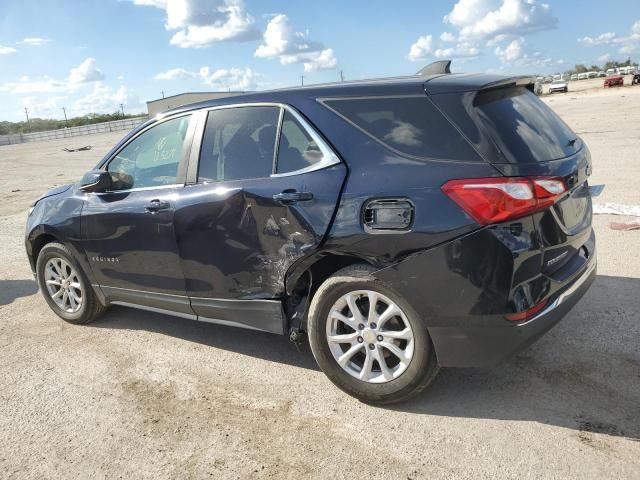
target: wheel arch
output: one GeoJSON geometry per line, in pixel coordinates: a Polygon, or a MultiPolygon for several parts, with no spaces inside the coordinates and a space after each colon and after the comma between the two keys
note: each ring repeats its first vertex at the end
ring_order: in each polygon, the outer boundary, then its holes
{"type": "Polygon", "coordinates": [[[285,312],[288,331],[293,327],[305,330],[309,306],[320,285],[328,278],[336,272],[346,267],[357,264],[366,264],[376,269],[383,268],[373,260],[354,254],[331,252],[322,252],[305,259],[290,268],[285,280],[286,297],[285,306],[285,312]],[[299,325],[293,325],[293,317],[297,312],[300,318],[299,325]]]}

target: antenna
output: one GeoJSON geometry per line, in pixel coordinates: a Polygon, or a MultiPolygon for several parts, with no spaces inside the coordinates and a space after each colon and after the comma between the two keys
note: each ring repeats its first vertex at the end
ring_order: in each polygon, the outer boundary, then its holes
{"type": "Polygon", "coordinates": [[[451,73],[450,67],[451,63],[451,60],[443,60],[434,62],[424,67],[416,73],[416,75],[427,76],[432,75],[447,74],[451,73]]]}

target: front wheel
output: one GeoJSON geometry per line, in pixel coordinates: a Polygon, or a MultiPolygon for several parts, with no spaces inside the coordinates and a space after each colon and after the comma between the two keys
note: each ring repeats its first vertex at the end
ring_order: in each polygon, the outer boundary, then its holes
{"type": "Polygon", "coordinates": [[[68,322],[76,324],[86,324],[97,318],[106,309],[99,302],[88,280],[66,246],[59,243],[49,243],[43,247],[38,256],[36,268],[37,272],[37,278],[41,292],[51,309],[60,317],[68,322]]]}
{"type": "Polygon", "coordinates": [[[313,298],[309,312],[308,333],[313,354],[319,366],[334,384],[347,393],[367,403],[389,404],[404,401],[426,388],[436,376],[438,367],[434,350],[425,323],[408,303],[390,287],[372,276],[370,266],[356,265],[338,271],[322,284],[313,298]]]}

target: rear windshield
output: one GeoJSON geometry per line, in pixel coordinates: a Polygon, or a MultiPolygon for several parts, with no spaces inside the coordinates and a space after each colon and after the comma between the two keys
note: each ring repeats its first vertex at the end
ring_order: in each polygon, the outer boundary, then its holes
{"type": "Polygon", "coordinates": [[[580,147],[575,134],[548,106],[527,89],[523,87],[500,89],[479,92],[475,97],[472,115],[480,128],[485,129],[507,160],[512,163],[530,163],[548,161],[566,157],[575,153],[580,147]]]}
{"type": "Polygon", "coordinates": [[[429,99],[425,97],[377,97],[324,100],[322,103],[357,126],[379,142],[400,153],[415,157],[450,160],[473,161],[483,161],[464,138],[442,115],[429,99]]]}

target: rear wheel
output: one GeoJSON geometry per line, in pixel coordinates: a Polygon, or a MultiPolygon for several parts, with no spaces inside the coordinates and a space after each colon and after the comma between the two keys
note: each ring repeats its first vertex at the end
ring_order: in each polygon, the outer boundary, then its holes
{"type": "Polygon", "coordinates": [[[44,297],[51,309],[60,317],[68,322],[76,324],[86,324],[97,318],[105,309],[99,302],[88,280],[68,249],[60,243],[49,243],[43,247],[39,254],[36,267],[39,286],[44,297]]]}
{"type": "Polygon", "coordinates": [[[356,265],[341,270],[325,281],[315,294],[309,311],[308,333],[313,354],[322,370],[337,387],[364,402],[385,404],[404,401],[427,387],[436,375],[438,368],[434,350],[424,322],[404,299],[389,286],[371,276],[372,269],[368,266],[356,265]]]}

